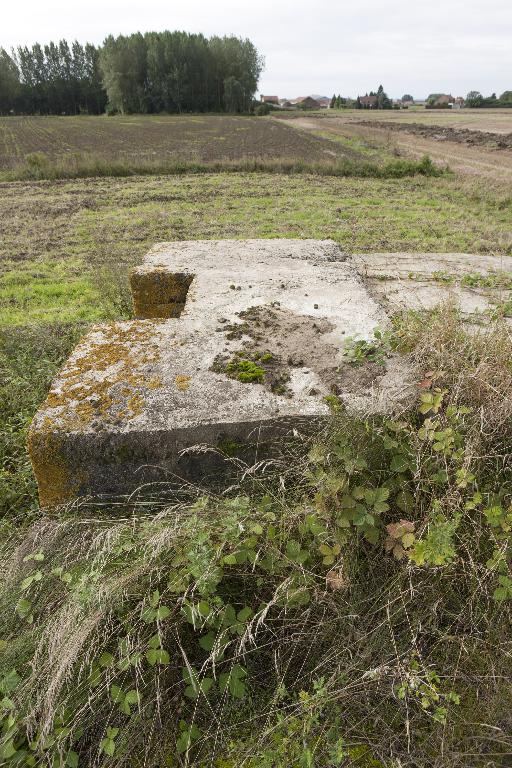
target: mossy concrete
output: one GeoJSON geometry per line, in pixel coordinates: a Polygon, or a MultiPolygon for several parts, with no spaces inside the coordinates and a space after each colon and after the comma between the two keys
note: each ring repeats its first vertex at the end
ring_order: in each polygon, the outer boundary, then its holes
{"type": "Polygon", "coordinates": [[[370,338],[374,327],[385,325],[386,317],[344,255],[332,241],[295,240],[165,242],[154,247],[131,276],[135,309],[143,318],[93,327],[80,343],[52,385],[48,398],[34,418],[29,437],[29,447],[43,506],[55,506],[82,495],[120,495],[154,482],[210,482],[213,474],[219,479],[219,456],[212,449],[227,442],[252,446],[252,458],[258,458],[259,446],[307,427],[329,414],[325,397],[335,392],[346,406],[369,410],[387,407],[403,393],[404,371],[384,370],[358,381],[343,379],[343,347],[346,337],[370,338]],[[245,383],[213,368],[220,355],[230,359],[242,349],[257,349],[263,340],[273,360],[280,359],[287,373],[286,392],[277,392],[259,383],[245,383]],[[258,328],[251,328],[251,318],[257,318],[258,328]]]}

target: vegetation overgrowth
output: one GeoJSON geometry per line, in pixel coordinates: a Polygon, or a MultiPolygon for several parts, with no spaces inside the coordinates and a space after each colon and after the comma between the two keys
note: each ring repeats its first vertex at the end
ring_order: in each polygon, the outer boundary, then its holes
{"type": "Polygon", "coordinates": [[[427,155],[420,160],[398,159],[381,162],[355,161],[347,159],[335,161],[311,162],[289,159],[264,159],[228,160],[204,162],[170,160],[110,160],[99,157],[90,157],[77,155],[53,162],[42,153],[32,153],[26,156],[25,164],[9,171],[0,172],[0,181],[86,178],[101,177],[119,177],[153,175],[173,175],[247,172],[252,173],[313,174],[324,176],[366,178],[400,178],[417,175],[437,177],[449,172],[435,165],[427,155]]]}
{"type": "Polygon", "coordinates": [[[395,318],[393,331],[374,337],[383,354],[406,354],[417,373],[418,397],[394,417],[350,418],[332,398],[332,417],[319,435],[285,447],[281,456],[251,472],[225,496],[211,497],[200,487],[172,505],[159,498],[106,510],[83,503],[56,517],[40,516],[27,528],[6,527],[0,551],[4,565],[0,585],[2,636],[0,671],[3,716],[2,755],[4,765],[257,766],[444,766],[497,765],[512,749],[508,718],[512,579],[510,574],[512,478],[512,343],[509,329],[501,324],[468,333],[455,308],[447,306],[429,314],[411,313],[395,318]]]}
{"type": "MultiPolygon", "coordinates": [[[[510,714],[512,469],[512,351],[510,329],[501,318],[510,288],[510,190],[508,184],[448,173],[387,178],[245,171],[148,176],[3,181],[0,205],[0,658],[0,765],[261,767],[266,768],[379,768],[487,768],[506,764],[512,749],[510,714]],[[178,238],[273,237],[333,237],[346,251],[461,251],[502,254],[505,272],[500,275],[435,273],[434,282],[502,290],[505,303],[489,326],[468,326],[453,306],[401,315],[367,342],[347,340],[346,365],[376,365],[391,355],[405,355],[415,375],[416,395],[394,416],[357,418],[344,413],[336,397],[329,398],[332,414],[321,432],[285,446],[273,460],[252,468],[238,462],[235,445],[219,444],[218,449],[240,474],[240,482],[222,496],[187,487],[171,502],[163,492],[112,507],[81,503],[55,514],[41,513],[25,448],[26,428],[56,371],[90,321],[131,316],[126,270],[156,241],[178,238]]],[[[261,358],[230,373],[248,376],[255,387],[269,363],[261,358]]]]}

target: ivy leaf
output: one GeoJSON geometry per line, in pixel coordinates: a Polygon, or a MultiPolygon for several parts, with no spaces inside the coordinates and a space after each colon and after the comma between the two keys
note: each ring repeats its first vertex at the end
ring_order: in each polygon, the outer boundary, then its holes
{"type": "Polygon", "coordinates": [[[156,614],[155,617],[157,621],[162,620],[166,618],[170,615],[171,611],[170,610],[167,606],[161,606],[156,610],[156,614]]]}

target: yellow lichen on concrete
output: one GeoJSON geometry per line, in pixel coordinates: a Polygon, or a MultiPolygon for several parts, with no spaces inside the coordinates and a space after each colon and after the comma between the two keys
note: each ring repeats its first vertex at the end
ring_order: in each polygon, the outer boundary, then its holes
{"type": "Polygon", "coordinates": [[[133,270],[130,275],[131,289],[135,316],[141,318],[175,318],[180,316],[184,308],[189,287],[193,279],[193,275],[184,273],[171,273],[163,267],[152,267],[150,271],[133,270]]]}
{"type": "Polygon", "coordinates": [[[41,431],[31,428],[28,435],[28,451],[38,485],[40,507],[54,507],[68,503],[76,497],[81,480],[78,476],[73,474],[67,463],[62,447],[62,439],[50,431],[41,431]]]}
{"type": "Polygon", "coordinates": [[[175,383],[177,387],[180,391],[184,391],[188,390],[190,383],[191,377],[184,375],[177,375],[175,378],[175,383]]]}
{"type": "Polygon", "coordinates": [[[157,389],[162,383],[158,376],[148,374],[148,368],[159,359],[159,351],[155,339],[159,329],[153,323],[143,324],[114,324],[93,330],[81,345],[85,352],[75,354],[61,372],[57,387],[50,392],[42,409],[54,409],[54,418],[50,428],[73,430],[82,429],[97,418],[106,423],[121,419],[131,419],[140,414],[144,404],[144,391],[157,389]]]}

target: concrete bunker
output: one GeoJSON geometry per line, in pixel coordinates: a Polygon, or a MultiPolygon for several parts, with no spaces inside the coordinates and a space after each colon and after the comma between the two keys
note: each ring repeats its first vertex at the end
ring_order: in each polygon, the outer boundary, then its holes
{"type": "Polygon", "coordinates": [[[156,483],[208,483],[219,475],[219,446],[250,448],[253,459],[274,442],[315,425],[329,414],[328,397],[335,393],[347,408],[367,412],[384,410],[404,396],[405,371],[398,360],[358,377],[342,360],[345,338],[371,339],[374,328],[387,322],[383,310],[369,295],[360,277],[334,242],[312,240],[231,240],[164,243],[155,246],[130,274],[136,320],[94,326],[80,342],[53,383],[49,395],[34,418],[29,435],[29,450],[43,506],[57,506],[80,496],[121,496],[156,483]],[[242,372],[261,370],[255,378],[241,376],[232,361],[243,361],[242,372]]]}

